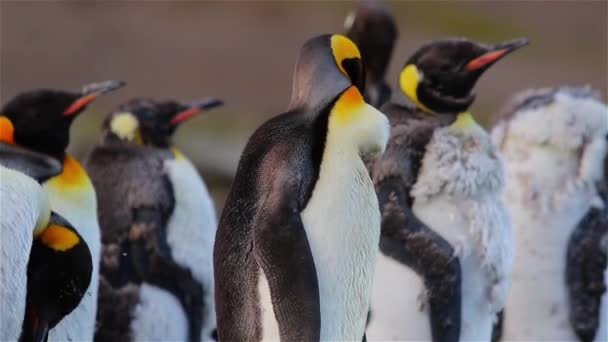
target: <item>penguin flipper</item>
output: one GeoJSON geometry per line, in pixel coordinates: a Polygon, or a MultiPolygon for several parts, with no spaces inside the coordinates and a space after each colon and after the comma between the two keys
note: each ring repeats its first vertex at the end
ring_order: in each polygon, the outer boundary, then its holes
{"type": "Polygon", "coordinates": [[[188,318],[189,334],[189,341],[201,341],[201,332],[203,321],[203,289],[201,284],[195,279],[190,270],[179,265],[171,259],[170,251],[163,247],[162,239],[158,238],[162,228],[162,220],[161,213],[155,208],[143,208],[133,209],[134,215],[134,220],[129,234],[131,257],[134,269],[140,280],[164,289],[173,294],[181,303],[188,318]]]}
{"type": "Polygon", "coordinates": [[[592,208],[581,221],[572,234],[569,243],[567,253],[566,275],[570,306],[569,314],[570,322],[577,336],[583,341],[592,341],[595,336],[600,325],[600,309],[602,297],[606,292],[606,285],[604,275],[608,262],[607,256],[608,238],[608,208],[592,208]]]}
{"type": "Polygon", "coordinates": [[[264,273],[268,282],[275,316],[278,324],[281,341],[320,341],[320,315],[319,292],[315,265],[300,214],[298,195],[301,187],[297,177],[280,177],[273,182],[274,193],[268,196],[259,207],[255,218],[253,247],[254,257],[264,273]]]}
{"type": "Polygon", "coordinates": [[[62,172],[62,164],[57,160],[53,158],[15,145],[0,141],[0,165],[12,169],[19,171],[40,182],[48,179],[62,172]]]}
{"type": "Polygon", "coordinates": [[[419,220],[413,213],[407,202],[409,191],[399,178],[391,177],[379,181],[376,185],[382,216],[382,234],[380,244],[380,249],[382,253],[413,269],[417,273],[423,277],[425,286],[429,294],[430,319],[433,341],[458,341],[460,336],[461,306],[461,270],[459,260],[454,254],[454,250],[449,243],[419,220]]]}

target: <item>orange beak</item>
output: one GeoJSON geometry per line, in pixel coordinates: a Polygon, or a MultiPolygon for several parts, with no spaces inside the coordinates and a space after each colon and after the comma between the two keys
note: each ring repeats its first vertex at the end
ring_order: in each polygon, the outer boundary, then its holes
{"type": "Polygon", "coordinates": [[[64,112],[64,116],[69,116],[73,115],[77,113],[93,101],[99,96],[111,91],[118,89],[126,85],[126,82],[122,81],[109,80],[111,81],[106,81],[89,84],[84,86],[82,92],[82,96],[75,100],[64,112]]]}
{"type": "Polygon", "coordinates": [[[492,50],[468,62],[468,63],[465,67],[465,71],[475,71],[487,67],[491,65],[509,53],[524,46],[528,44],[528,39],[518,39],[516,40],[496,45],[492,50]]]}
{"type": "Polygon", "coordinates": [[[93,101],[97,98],[99,94],[95,93],[91,94],[85,95],[79,98],[70,105],[64,112],[64,116],[69,116],[73,115],[77,113],[83,108],[93,101]]]}
{"type": "Polygon", "coordinates": [[[209,99],[197,102],[192,104],[186,109],[178,113],[171,119],[170,124],[176,125],[204,111],[223,105],[223,101],[216,99],[209,99]]]}

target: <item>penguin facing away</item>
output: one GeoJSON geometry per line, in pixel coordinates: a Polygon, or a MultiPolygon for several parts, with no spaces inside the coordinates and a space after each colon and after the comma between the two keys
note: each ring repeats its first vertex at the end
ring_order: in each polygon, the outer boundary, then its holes
{"type": "Polygon", "coordinates": [[[394,44],[398,36],[398,30],[396,21],[388,7],[380,2],[363,2],[352,12],[347,17],[344,25],[347,31],[345,35],[353,41],[360,50],[365,70],[365,92],[364,97],[367,102],[378,109],[385,103],[389,101],[391,96],[391,89],[385,80],[386,71],[389,65],[393,50],[394,44]]]}
{"type": "Polygon", "coordinates": [[[216,227],[215,209],[207,189],[195,168],[172,144],[172,137],[179,124],[194,115],[222,104],[220,100],[210,99],[185,105],[174,101],[157,102],[150,99],[133,99],[108,116],[104,123],[101,142],[90,152],[85,165],[97,190],[103,246],[99,300],[98,327],[95,340],[113,340],[172,339],[196,341],[212,339],[215,328],[215,315],[213,287],[212,253],[216,227]]]}
{"type": "Polygon", "coordinates": [[[92,279],[83,299],[78,307],[60,322],[49,334],[49,340],[92,340],[94,331],[97,295],[99,252],[100,247],[99,230],[97,219],[97,208],[94,189],[86,173],[76,160],[65,152],[69,142],[69,129],[74,119],[89,104],[101,95],[121,87],[126,83],[118,81],[105,81],[84,86],[81,91],[76,93],[45,89],[36,90],[20,94],[4,105],[0,112],[14,130],[14,143],[58,160],[63,166],[62,172],[43,183],[43,188],[49,197],[51,209],[77,228],[80,235],[90,250],[93,263],[92,279]]]}
{"type": "MultiPolygon", "coordinates": [[[[7,254],[3,256],[0,283],[2,294],[2,340],[45,341],[49,330],[53,327],[79,304],[90,282],[92,266],[90,253],[87,247],[67,221],[51,211],[47,195],[41,188],[39,183],[61,172],[61,164],[53,158],[18,147],[4,142],[0,142],[0,173],[1,177],[0,192],[3,200],[2,211],[2,251],[7,254]]],[[[12,141],[13,129],[6,118],[0,118],[1,135],[8,141],[12,141]]]]}
{"type": "Polygon", "coordinates": [[[608,108],[589,87],[558,87],[524,91],[513,97],[501,112],[493,129],[493,140],[502,151],[506,164],[506,191],[505,198],[513,217],[514,235],[518,248],[514,264],[512,289],[506,306],[505,339],[561,340],[608,341],[606,317],[601,318],[601,314],[606,312],[606,277],[608,229],[608,108]]]}
{"type": "Polygon", "coordinates": [[[360,156],[368,153],[375,154],[383,152],[388,136],[388,122],[385,116],[363,101],[363,72],[359,50],[353,42],[341,35],[321,35],[307,41],[302,47],[295,69],[291,103],[287,112],[271,119],[258,128],[250,138],[242,154],[234,181],[219,223],[214,252],[214,265],[219,339],[229,341],[281,340],[285,341],[316,340],[361,340],[364,336],[374,264],[379,236],[380,218],[373,186],[360,156]]]}
{"type": "MultiPolygon", "coordinates": [[[[4,142],[0,142],[0,236],[0,246],[2,253],[0,257],[0,306],[1,310],[0,331],[0,341],[14,341],[18,339],[21,333],[25,312],[27,289],[27,268],[34,234],[41,231],[47,226],[50,216],[50,207],[47,197],[39,183],[61,172],[61,164],[53,159],[4,142]]],[[[0,118],[0,133],[7,141],[12,140],[12,127],[6,118],[0,118]]]]}
{"type": "Polygon", "coordinates": [[[386,113],[391,124],[391,137],[384,155],[367,163],[376,188],[382,214],[382,234],[371,308],[373,314],[367,333],[370,340],[423,340],[444,341],[490,340],[496,315],[502,308],[507,289],[512,249],[508,214],[502,201],[503,181],[503,167],[499,156],[488,135],[467,111],[476,96],[471,92],[479,77],[497,61],[509,53],[527,44],[525,39],[493,45],[486,45],[465,39],[448,39],[433,42],[418,49],[407,61],[400,75],[400,87],[414,105],[386,104],[381,110],[386,113]]]}

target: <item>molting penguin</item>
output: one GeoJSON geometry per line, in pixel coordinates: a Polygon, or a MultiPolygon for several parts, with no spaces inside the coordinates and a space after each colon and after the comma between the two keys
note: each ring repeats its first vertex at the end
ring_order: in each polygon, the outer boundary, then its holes
{"type": "Polygon", "coordinates": [[[108,116],[104,123],[101,141],[92,151],[84,164],[97,190],[103,247],[100,284],[97,340],[186,340],[195,341],[211,339],[215,329],[215,316],[212,253],[217,222],[213,203],[205,185],[194,167],[185,156],[172,146],[172,137],[179,124],[196,114],[220,105],[222,101],[211,99],[184,105],[174,101],[156,102],[149,99],[134,99],[108,116]]]}
{"type": "Polygon", "coordinates": [[[358,47],[361,53],[365,71],[365,92],[364,97],[366,101],[378,109],[385,103],[389,101],[391,96],[391,89],[385,80],[385,75],[391,58],[394,45],[398,35],[398,29],[394,18],[389,8],[385,5],[378,2],[363,2],[353,12],[348,15],[345,22],[346,36],[352,40],[358,47]]]}
{"type": "Polygon", "coordinates": [[[52,210],[66,219],[76,228],[90,249],[93,262],[92,280],[84,298],[78,307],[50,332],[50,340],[89,340],[93,338],[97,300],[98,270],[100,244],[95,191],[85,171],[74,158],[65,153],[69,142],[69,129],[76,115],[83,111],[87,105],[101,95],[123,86],[125,82],[107,81],[84,86],[81,92],[76,93],[54,90],[42,89],[19,94],[5,105],[1,112],[5,119],[14,129],[14,143],[54,158],[64,165],[62,172],[46,181],[43,186],[49,197],[52,210]]]}
{"type": "Polygon", "coordinates": [[[295,68],[291,103],[287,112],[271,119],[258,128],[250,138],[241,157],[234,181],[219,223],[214,252],[218,333],[220,340],[233,341],[279,340],[288,341],[313,340],[362,340],[364,334],[380,228],[378,204],[372,183],[361,157],[365,153],[377,154],[384,151],[389,129],[386,117],[363,101],[363,72],[359,50],[353,42],[341,35],[322,35],[305,42],[295,68]]]}
{"type": "Polygon", "coordinates": [[[400,87],[416,106],[405,106],[389,103],[382,108],[391,122],[391,137],[385,154],[368,164],[377,191],[382,213],[382,235],[371,309],[374,313],[367,332],[370,339],[386,340],[487,341],[491,339],[492,327],[497,313],[502,309],[507,289],[512,249],[509,217],[502,201],[503,181],[503,167],[499,156],[488,135],[467,111],[476,96],[471,92],[477,80],[488,68],[505,55],[526,44],[527,40],[517,40],[495,45],[485,45],[465,39],[445,39],[423,46],[409,58],[400,75],[400,87]]]}
{"type": "MultiPolygon", "coordinates": [[[[41,188],[39,183],[61,172],[61,164],[55,159],[0,141],[0,194],[3,198],[2,213],[2,249],[3,253],[0,286],[2,293],[2,340],[45,341],[49,330],[53,327],[79,304],[90,282],[92,266],[91,256],[87,246],[78,236],[73,227],[57,214],[51,212],[46,192],[41,188]]],[[[12,128],[6,118],[0,118],[0,132],[6,141],[13,141],[12,128]]]]}
{"type": "Polygon", "coordinates": [[[587,87],[559,87],[525,91],[513,97],[500,114],[493,130],[493,139],[502,152],[506,163],[506,185],[505,200],[512,214],[515,240],[518,246],[513,271],[513,283],[506,307],[505,338],[509,340],[562,340],[603,341],[608,340],[606,328],[607,318],[600,319],[601,310],[606,310],[606,259],[608,236],[608,107],[587,87]]]}
{"type": "MultiPolygon", "coordinates": [[[[14,341],[18,339],[21,333],[25,312],[27,289],[27,268],[34,234],[41,232],[47,226],[50,215],[50,207],[47,195],[42,189],[39,183],[61,172],[61,164],[52,158],[0,141],[0,197],[1,201],[0,210],[0,249],[2,253],[0,257],[0,305],[2,317],[0,321],[0,341],[14,341]]],[[[12,141],[12,127],[6,118],[0,118],[0,134],[4,141],[12,141]]]]}

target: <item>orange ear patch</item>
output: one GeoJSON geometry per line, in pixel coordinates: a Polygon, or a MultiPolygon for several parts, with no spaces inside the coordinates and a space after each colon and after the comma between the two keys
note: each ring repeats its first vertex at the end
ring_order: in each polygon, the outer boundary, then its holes
{"type": "Polygon", "coordinates": [[[59,251],[65,251],[71,248],[78,243],[80,240],[76,233],[66,227],[59,225],[51,224],[39,235],[38,239],[46,246],[54,250],[59,251]]]}
{"type": "Polygon", "coordinates": [[[15,144],[14,139],[14,127],[11,121],[5,116],[0,116],[0,141],[3,141],[11,144],[15,144]]]}

